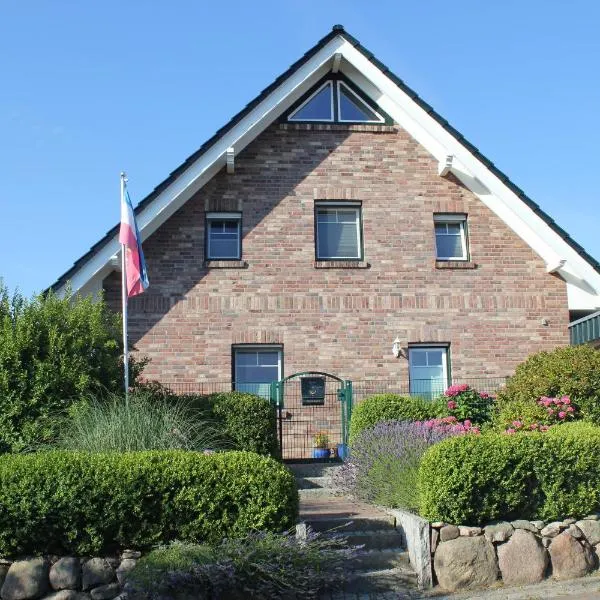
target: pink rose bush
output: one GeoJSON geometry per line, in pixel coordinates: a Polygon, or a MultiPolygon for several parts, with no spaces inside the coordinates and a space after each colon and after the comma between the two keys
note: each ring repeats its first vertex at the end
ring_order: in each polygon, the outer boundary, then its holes
{"type": "Polygon", "coordinates": [[[520,419],[515,420],[506,427],[504,433],[511,435],[520,432],[529,432],[536,431],[545,432],[552,426],[575,419],[578,415],[577,410],[573,405],[570,397],[565,395],[559,398],[549,397],[544,396],[537,400],[537,405],[546,410],[546,416],[543,422],[534,422],[526,424],[520,419]]]}
{"type": "Polygon", "coordinates": [[[446,400],[446,405],[450,415],[460,421],[468,420],[480,425],[489,421],[491,417],[491,412],[494,398],[485,392],[479,392],[473,389],[468,384],[456,384],[447,388],[443,395],[446,400]]]}

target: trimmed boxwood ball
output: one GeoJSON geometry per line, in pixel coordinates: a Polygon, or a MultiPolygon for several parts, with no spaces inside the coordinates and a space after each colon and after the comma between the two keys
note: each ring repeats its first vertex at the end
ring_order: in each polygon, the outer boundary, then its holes
{"type": "Polygon", "coordinates": [[[362,430],[373,427],[382,421],[409,421],[426,420],[448,415],[447,407],[438,400],[431,401],[418,397],[403,396],[395,394],[378,394],[366,398],[353,408],[350,426],[350,444],[362,430]]]}
{"type": "Polygon", "coordinates": [[[226,537],[237,537],[256,530],[283,531],[294,525],[298,509],[298,495],[294,477],[288,469],[274,459],[247,452],[231,452],[209,455],[183,451],[160,451],[121,453],[87,453],[59,451],[24,455],[0,455],[0,556],[38,554],[70,554],[85,555],[114,552],[121,548],[146,548],[173,540],[214,543],[226,537]]]}
{"type": "Polygon", "coordinates": [[[479,525],[493,520],[522,518],[529,519],[556,520],[568,517],[580,518],[600,510],[600,462],[597,457],[600,446],[600,427],[585,423],[569,423],[555,426],[546,433],[521,433],[510,435],[491,433],[481,436],[461,436],[442,441],[429,449],[423,457],[419,472],[420,514],[430,520],[473,525],[479,525]]]}
{"type": "Polygon", "coordinates": [[[497,426],[502,429],[518,418],[527,422],[537,422],[545,415],[544,409],[535,403],[541,396],[552,397],[569,396],[572,402],[578,407],[581,418],[600,425],[600,351],[586,345],[561,347],[549,352],[543,351],[530,356],[516,368],[515,375],[508,380],[506,387],[499,392],[497,398],[497,426]]]}

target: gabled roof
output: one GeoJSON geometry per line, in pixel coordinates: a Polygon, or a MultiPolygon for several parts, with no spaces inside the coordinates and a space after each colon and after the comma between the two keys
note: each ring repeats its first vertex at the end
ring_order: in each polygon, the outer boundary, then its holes
{"type": "MultiPolygon", "coordinates": [[[[577,243],[529,197],[460,133],[340,25],[335,25],[332,30],[200,147],[139,203],[135,210],[143,239],[155,230],[226,164],[226,149],[233,147],[237,154],[295,102],[336,64],[366,94],[389,114],[420,143],[440,161],[440,173],[450,170],[519,235],[546,261],[548,272],[557,272],[567,281],[570,309],[587,309],[600,307],[600,264],[577,243]]],[[[119,252],[117,224],[52,285],[52,289],[63,292],[69,280],[73,291],[93,289],[112,269],[111,258],[119,252]]]]}

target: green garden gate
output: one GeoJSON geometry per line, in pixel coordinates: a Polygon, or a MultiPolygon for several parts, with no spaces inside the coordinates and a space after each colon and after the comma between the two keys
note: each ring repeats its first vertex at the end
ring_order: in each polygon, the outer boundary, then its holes
{"type": "Polygon", "coordinates": [[[349,425],[352,409],[352,382],[324,372],[311,371],[296,373],[271,384],[270,396],[272,404],[276,407],[277,413],[279,443],[281,455],[284,460],[301,460],[314,459],[315,435],[322,434],[321,439],[326,437],[329,456],[342,458],[347,450],[349,425]]]}

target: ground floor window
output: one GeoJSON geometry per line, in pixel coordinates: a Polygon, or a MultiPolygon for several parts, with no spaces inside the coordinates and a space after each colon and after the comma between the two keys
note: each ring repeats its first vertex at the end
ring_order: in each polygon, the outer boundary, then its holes
{"type": "Polygon", "coordinates": [[[283,376],[283,350],[281,346],[263,345],[254,345],[250,346],[237,346],[233,348],[233,370],[234,390],[252,393],[268,398],[270,393],[270,382],[281,380],[283,376]]]}
{"type": "Polygon", "coordinates": [[[448,386],[448,375],[449,371],[448,358],[448,350],[447,346],[409,346],[409,367],[410,393],[428,398],[433,398],[443,393],[448,386]]]}

